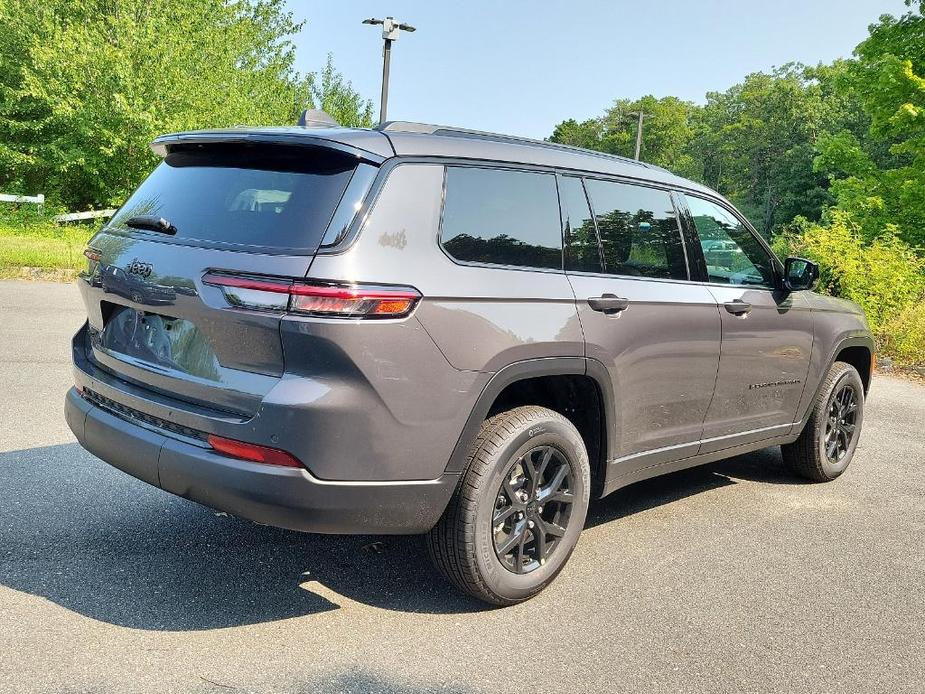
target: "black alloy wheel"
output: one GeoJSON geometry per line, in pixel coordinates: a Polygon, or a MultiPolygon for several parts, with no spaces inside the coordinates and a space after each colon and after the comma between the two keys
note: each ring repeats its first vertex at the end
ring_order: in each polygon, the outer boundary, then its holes
{"type": "Polygon", "coordinates": [[[784,460],[796,474],[816,482],[826,482],[834,480],[844,472],[852,460],[858,444],[863,422],[866,388],[857,369],[852,364],[836,361],[829,369],[820,386],[806,423],[796,441],[781,446],[784,460]]]}
{"type": "Polygon", "coordinates": [[[496,556],[507,569],[518,574],[529,573],[544,565],[557,548],[569,525],[574,497],[572,490],[572,469],[563,453],[552,446],[544,445],[532,449],[513,464],[504,478],[496,498],[492,527],[493,540],[496,556]]]}
{"type": "Polygon", "coordinates": [[[558,412],[537,405],[523,405],[487,417],[470,449],[467,466],[441,519],[427,535],[427,547],[437,569],[459,589],[491,605],[511,605],[533,597],[553,581],[565,565],[576,546],[587,516],[591,486],[591,469],[585,442],[574,423],[558,412]]]}
{"type": "Polygon", "coordinates": [[[856,421],[858,409],[858,396],[853,384],[845,383],[836,393],[830,404],[824,435],[824,443],[827,460],[834,464],[840,463],[849,450],[856,431],[856,421]]]}

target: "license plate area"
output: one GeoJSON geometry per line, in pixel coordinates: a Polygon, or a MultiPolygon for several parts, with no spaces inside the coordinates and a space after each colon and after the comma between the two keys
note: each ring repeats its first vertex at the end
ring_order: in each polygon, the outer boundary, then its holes
{"type": "Polygon", "coordinates": [[[219,361],[207,338],[194,323],[186,319],[164,316],[159,314],[103,302],[101,309],[105,322],[100,337],[100,347],[115,356],[124,356],[133,361],[150,364],[156,367],[206,380],[219,381],[221,370],[219,361]]]}

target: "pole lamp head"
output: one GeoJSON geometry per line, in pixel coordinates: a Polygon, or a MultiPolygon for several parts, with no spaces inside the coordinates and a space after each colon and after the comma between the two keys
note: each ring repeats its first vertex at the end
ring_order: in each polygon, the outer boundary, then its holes
{"type": "Polygon", "coordinates": [[[384,19],[378,19],[372,18],[363,20],[362,24],[377,25],[382,25],[382,39],[392,41],[398,40],[401,31],[413,32],[417,29],[412,25],[400,22],[391,17],[387,17],[384,19]]]}

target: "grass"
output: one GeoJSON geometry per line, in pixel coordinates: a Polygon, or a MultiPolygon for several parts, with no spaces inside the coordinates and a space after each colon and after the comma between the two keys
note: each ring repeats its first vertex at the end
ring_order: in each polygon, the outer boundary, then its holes
{"type": "Polygon", "coordinates": [[[48,222],[26,225],[11,225],[0,221],[0,278],[23,277],[25,272],[22,268],[31,268],[52,273],[63,271],[77,271],[85,267],[86,262],[82,252],[93,232],[93,228],[74,226],[59,226],[48,222]]]}

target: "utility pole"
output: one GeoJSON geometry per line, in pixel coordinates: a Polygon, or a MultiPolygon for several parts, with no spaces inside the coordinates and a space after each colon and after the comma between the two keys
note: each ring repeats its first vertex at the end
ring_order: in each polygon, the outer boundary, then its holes
{"type": "Polygon", "coordinates": [[[400,31],[415,32],[416,28],[408,24],[399,22],[392,17],[387,17],[383,19],[372,18],[363,20],[362,24],[377,25],[382,25],[382,37],[384,42],[383,53],[383,69],[379,120],[380,124],[387,120],[387,110],[391,48],[392,42],[398,40],[400,31]]]}
{"type": "Polygon", "coordinates": [[[627,115],[631,116],[635,116],[638,118],[637,123],[637,127],[635,149],[635,160],[640,160],[642,142],[643,122],[645,114],[642,110],[636,112],[632,112],[627,115]]]}

